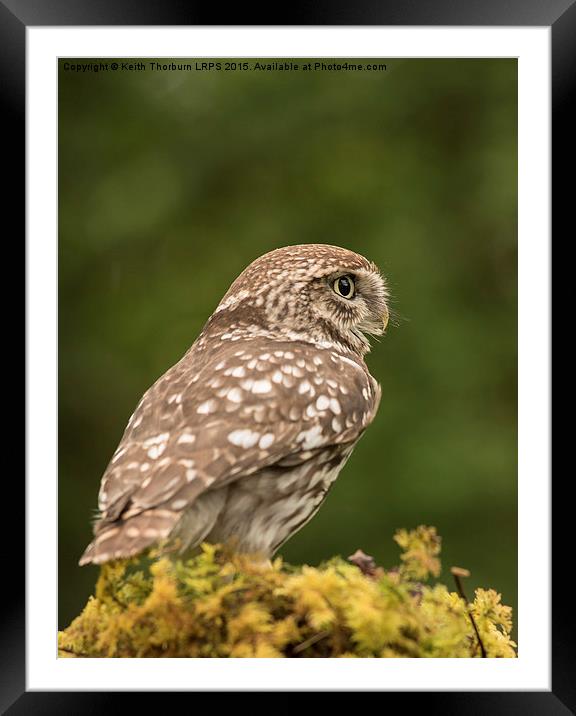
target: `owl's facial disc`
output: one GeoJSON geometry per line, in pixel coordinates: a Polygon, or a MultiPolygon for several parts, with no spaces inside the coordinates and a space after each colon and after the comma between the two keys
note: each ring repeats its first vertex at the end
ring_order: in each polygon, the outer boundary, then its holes
{"type": "Polygon", "coordinates": [[[348,269],[344,268],[328,274],[320,278],[316,300],[312,302],[314,312],[323,320],[328,322],[361,353],[366,353],[370,346],[365,335],[381,335],[387,326],[389,315],[387,300],[388,294],[384,280],[376,269],[370,270],[360,268],[348,269]]]}

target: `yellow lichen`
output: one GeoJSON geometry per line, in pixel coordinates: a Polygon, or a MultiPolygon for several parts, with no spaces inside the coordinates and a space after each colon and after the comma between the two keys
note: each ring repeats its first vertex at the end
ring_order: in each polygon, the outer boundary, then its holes
{"type": "Polygon", "coordinates": [[[143,570],[134,560],[104,565],[94,592],[82,612],[58,637],[61,657],[257,657],[262,658],[299,657],[481,657],[481,650],[471,619],[476,623],[487,657],[516,657],[515,644],[511,639],[512,609],[501,604],[501,596],[492,590],[476,589],[474,601],[468,606],[458,594],[441,584],[422,584],[420,580],[440,574],[440,539],[433,528],[420,527],[412,531],[400,530],[394,537],[403,550],[400,567],[364,575],[358,567],[337,557],[318,567],[291,567],[278,558],[270,566],[233,553],[214,545],[203,545],[200,555],[184,561],[160,558],[143,570]]]}

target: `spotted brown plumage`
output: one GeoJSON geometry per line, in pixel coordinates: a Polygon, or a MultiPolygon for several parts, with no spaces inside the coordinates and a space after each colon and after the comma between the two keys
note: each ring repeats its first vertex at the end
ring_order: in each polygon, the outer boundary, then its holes
{"type": "Polygon", "coordinates": [[[94,538],[79,563],[98,563],[139,554],[152,546],[181,551],[205,541],[231,543],[238,551],[259,553],[267,558],[314,515],[361,435],[374,417],[380,400],[380,389],[363,360],[370,347],[365,334],[382,334],[388,319],[386,285],[376,266],[360,255],[339,247],[312,244],[281,248],[257,259],[236,279],[188,352],[143,395],[103,476],[99,496],[99,517],[94,526],[94,538]]]}

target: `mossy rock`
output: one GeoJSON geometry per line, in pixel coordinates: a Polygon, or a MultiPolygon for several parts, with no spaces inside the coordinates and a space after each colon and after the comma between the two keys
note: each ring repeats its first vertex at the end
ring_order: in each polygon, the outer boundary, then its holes
{"type": "Polygon", "coordinates": [[[203,544],[201,554],[188,560],[158,559],[145,569],[133,561],[104,564],[93,596],[70,626],[59,634],[59,655],[65,657],[481,657],[483,648],[487,657],[516,657],[515,644],[511,639],[512,609],[501,604],[500,595],[493,590],[478,589],[471,604],[444,585],[429,580],[440,573],[440,539],[433,528],[420,527],[412,531],[401,530],[394,537],[403,550],[400,566],[389,570],[374,567],[367,558],[360,567],[337,557],[317,567],[293,567],[276,558],[272,565],[259,563],[214,545],[203,544]]]}

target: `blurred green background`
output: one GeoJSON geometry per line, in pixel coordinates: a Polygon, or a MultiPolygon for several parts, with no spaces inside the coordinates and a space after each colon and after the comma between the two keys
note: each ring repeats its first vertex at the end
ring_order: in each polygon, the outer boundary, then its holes
{"type": "Polygon", "coordinates": [[[296,243],[332,243],[360,252],[377,263],[389,281],[398,318],[367,359],[383,390],[381,409],[316,517],[280,551],[289,562],[314,564],[335,554],[348,555],[360,547],[388,567],[396,563],[398,551],[391,538],[395,528],[434,524],[444,539],[442,580],[451,585],[450,565],[470,568],[469,593],[477,586],[496,588],[506,604],[517,605],[517,64],[515,60],[386,60],[386,72],[164,71],[76,73],[59,68],[59,618],[66,627],[93,590],[97,569],[76,564],[90,537],[100,478],[142,393],[190,346],[234,278],[256,257],[276,247],[296,243]]]}

